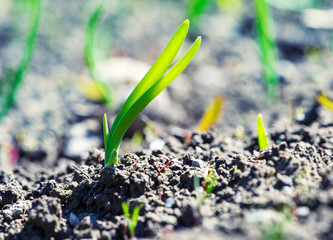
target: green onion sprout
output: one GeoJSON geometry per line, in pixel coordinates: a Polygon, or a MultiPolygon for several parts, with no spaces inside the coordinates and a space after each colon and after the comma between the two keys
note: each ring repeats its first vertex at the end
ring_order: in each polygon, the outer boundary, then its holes
{"type": "Polygon", "coordinates": [[[143,206],[143,204],[139,204],[141,205],[135,207],[132,214],[132,218],[130,217],[129,208],[128,204],[126,202],[122,202],[122,207],[125,218],[126,223],[130,233],[131,238],[134,239],[135,235],[135,229],[137,224],[138,218],[140,211],[140,210],[143,206]]]}
{"type": "Polygon", "coordinates": [[[260,151],[265,148],[269,147],[268,140],[264,127],[262,120],[262,115],[260,114],[259,113],[257,119],[257,123],[258,141],[259,149],[260,151]]]}
{"type": "Polygon", "coordinates": [[[129,96],[115,118],[115,119],[109,132],[107,128],[107,118],[104,114],[103,122],[104,130],[104,137],[105,151],[105,165],[117,164],[118,160],[118,152],[123,137],[126,131],[133,121],[146,106],[172,82],[188,65],[198,50],[201,42],[201,37],[198,37],[190,48],[180,60],[167,72],[166,71],[175,57],[186,37],[189,27],[189,20],[187,20],[182,23],[173,36],[164,50],[150,69],[129,96]]]}

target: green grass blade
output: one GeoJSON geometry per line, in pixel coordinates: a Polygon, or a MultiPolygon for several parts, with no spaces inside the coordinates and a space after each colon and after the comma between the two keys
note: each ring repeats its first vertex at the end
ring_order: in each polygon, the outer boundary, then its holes
{"type": "Polygon", "coordinates": [[[217,182],[217,178],[215,177],[214,176],[208,184],[205,190],[205,198],[206,198],[210,195],[214,188],[217,182]]]}
{"type": "Polygon", "coordinates": [[[97,75],[95,68],[94,47],[94,41],[95,31],[98,23],[102,15],[104,10],[102,4],[95,9],[95,10],[90,17],[87,26],[85,40],[85,61],[88,68],[93,78],[99,78],[95,75],[97,75]]]}
{"type": "Polygon", "coordinates": [[[135,229],[137,224],[138,218],[140,211],[143,206],[143,204],[139,204],[141,205],[135,207],[132,214],[132,223],[130,229],[130,233],[131,231],[134,235],[134,231],[135,229]]]}
{"type": "Polygon", "coordinates": [[[104,82],[96,69],[96,61],[94,52],[95,46],[95,34],[98,22],[99,22],[104,10],[102,5],[99,5],[94,11],[90,17],[87,25],[85,37],[85,47],[84,51],[86,64],[89,70],[90,74],[96,85],[100,95],[101,95],[104,102],[110,106],[112,106],[115,102],[114,95],[114,91],[112,87],[104,82]]]}
{"type": "Polygon", "coordinates": [[[0,84],[0,120],[6,115],[13,104],[15,100],[16,95],[31,61],[35,44],[37,38],[40,19],[41,11],[41,0],[30,0],[31,6],[32,7],[31,14],[31,22],[28,35],[26,39],[22,57],[19,65],[16,71],[9,70],[5,71],[4,76],[0,84]]]}
{"type": "Polygon", "coordinates": [[[130,220],[130,217],[129,208],[126,202],[122,202],[122,208],[125,218],[125,219],[127,223],[128,224],[130,220]]]}
{"type": "Polygon", "coordinates": [[[213,169],[211,170],[210,170],[207,176],[204,181],[203,185],[204,189],[206,185],[212,176],[212,175],[214,171],[214,169],[213,169]]]}
{"type": "Polygon", "coordinates": [[[268,140],[264,127],[262,120],[262,115],[260,114],[258,114],[257,121],[257,126],[258,138],[259,150],[261,150],[265,148],[269,147],[268,140]]]}
{"type": "Polygon", "coordinates": [[[168,68],[172,62],[179,50],[184,41],[188,31],[189,27],[189,21],[185,20],[176,31],[171,39],[161,54],[153,65],[147,73],[135,88],[126,101],[122,107],[117,115],[116,119],[115,119],[110,131],[111,135],[114,133],[116,127],[123,116],[128,110],[135,101],[154,84],[157,80],[161,78],[168,68]]]}
{"type": "Polygon", "coordinates": [[[107,152],[108,141],[108,137],[109,131],[107,120],[107,116],[108,115],[104,114],[103,119],[103,128],[104,144],[105,152],[107,152]]]}
{"type": "Polygon", "coordinates": [[[273,38],[272,23],[272,18],[269,9],[269,7],[265,1],[266,0],[254,0],[257,22],[257,29],[263,67],[266,87],[267,100],[269,104],[273,104],[279,100],[280,94],[279,77],[277,73],[277,49],[273,38]]]}
{"type": "MultiPolygon", "coordinates": [[[[192,59],[200,47],[201,39],[202,38],[198,37],[191,47],[181,59],[161,78],[153,85],[132,104],[127,111],[122,117],[116,127],[114,133],[110,132],[108,150],[106,154],[106,160],[110,160],[111,149],[116,149],[117,153],[122,139],[126,131],[130,125],[133,121],[146,106],[159,94],[185,69],[192,59]]],[[[117,163],[115,159],[111,161],[107,161],[106,165],[107,164],[117,163]]]]}

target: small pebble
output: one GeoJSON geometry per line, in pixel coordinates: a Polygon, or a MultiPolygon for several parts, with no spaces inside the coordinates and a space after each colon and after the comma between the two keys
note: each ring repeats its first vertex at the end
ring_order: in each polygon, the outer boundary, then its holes
{"type": "Polygon", "coordinates": [[[306,206],[302,206],[297,208],[296,209],[295,214],[299,217],[307,217],[309,215],[310,211],[310,209],[306,206]]]}
{"type": "Polygon", "coordinates": [[[293,184],[292,178],[288,177],[290,176],[285,175],[281,175],[277,177],[284,183],[284,184],[288,186],[292,186],[293,184]]]}
{"type": "Polygon", "coordinates": [[[204,164],[202,160],[196,159],[192,161],[192,166],[201,168],[203,165],[204,164]]]}
{"type": "Polygon", "coordinates": [[[165,203],[165,207],[167,208],[171,208],[175,203],[175,199],[171,198],[168,198],[165,203]]]}
{"type": "Polygon", "coordinates": [[[69,222],[71,227],[75,227],[80,221],[74,213],[70,213],[70,215],[69,222]]]}
{"type": "Polygon", "coordinates": [[[165,142],[165,141],[159,138],[154,139],[150,144],[149,147],[150,150],[162,150],[163,146],[164,148],[165,142]]]}
{"type": "Polygon", "coordinates": [[[196,145],[195,150],[197,153],[202,153],[203,151],[201,147],[197,146],[196,145]]]}

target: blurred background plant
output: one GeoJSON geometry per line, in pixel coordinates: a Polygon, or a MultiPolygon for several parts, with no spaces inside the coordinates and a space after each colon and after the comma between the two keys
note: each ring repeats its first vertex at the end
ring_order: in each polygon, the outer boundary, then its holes
{"type": "Polygon", "coordinates": [[[100,20],[104,11],[103,6],[99,5],[93,12],[90,17],[86,28],[85,43],[85,48],[84,52],[86,65],[89,70],[90,74],[92,78],[93,82],[88,82],[84,85],[82,85],[82,89],[85,94],[93,100],[101,100],[107,105],[111,107],[112,105],[114,106],[116,100],[114,94],[114,89],[112,88],[112,84],[106,84],[101,77],[96,67],[97,63],[96,58],[96,51],[95,53],[96,45],[95,41],[96,35],[96,30],[98,23],[100,20]]]}
{"type": "Polygon", "coordinates": [[[26,38],[24,47],[22,52],[22,56],[19,64],[16,69],[13,69],[6,67],[0,82],[0,122],[5,117],[15,101],[16,95],[28,69],[30,62],[32,58],[35,44],[38,33],[38,29],[39,25],[41,10],[41,0],[26,0],[22,2],[24,3],[25,11],[27,8],[30,16],[30,25],[28,29],[28,35],[26,38]]]}

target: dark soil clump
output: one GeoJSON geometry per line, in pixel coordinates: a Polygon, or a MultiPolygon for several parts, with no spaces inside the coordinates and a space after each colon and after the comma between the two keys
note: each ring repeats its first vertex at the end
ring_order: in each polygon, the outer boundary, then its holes
{"type": "MultiPolygon", "coordinates": [[[[172,239],[177,236],[181,237],[188,228],[194,228],[198,231],[231,238],[236,236],[242,239],[256,239],[267,234],[279,234],[289,239],[331,239],[333,232],[333,218],[332,214],[333,202],[333,184],[332,171],[333,165],[331,136],[333,128],[329,126],[317,126],[316,134],[312,134],[314,126],[311,128],[304,127],[298,129],[272,133],[272,137],[277,143],[255,155],[251,154],[256,146],[256,138],[247,143],[243,142],[244,150],[238,148],[238,154],[233,153],[234,149],[242,139],[233,138],[221,139],[216,133],[194,134],[190,143],[166,146],[159,152],[150,152],[124,155],[117,166],[104,167],[95,161],[93,150],[87,159],[73,169],[71,163],[63,164],[63,171],[43,177],[43,181],[37,179],[32,185],[23,189],[20,178],[27,178],[23,172],[15,177],[2,172],[1,185],[1,239],[48,239],[52,237],[59,239],[73,238],[110,239],[125,239],[125,222],[121,206],[121,202],[129,202],[131,211],[142,203],[136,234],[137,237],[159,237],[165,239],[172,239]],[[196,198],[193,182],[194,175],[198,175],[201,185],[210,169],[218,180],[213,191],[205,200],[201,206],[196,198]],[[173,162],[158,175],[167,162],[161,154],[177,159],[177,163],[173,162]]],[[[180,141],[170,136],[171,142],[180,141]]]]}

